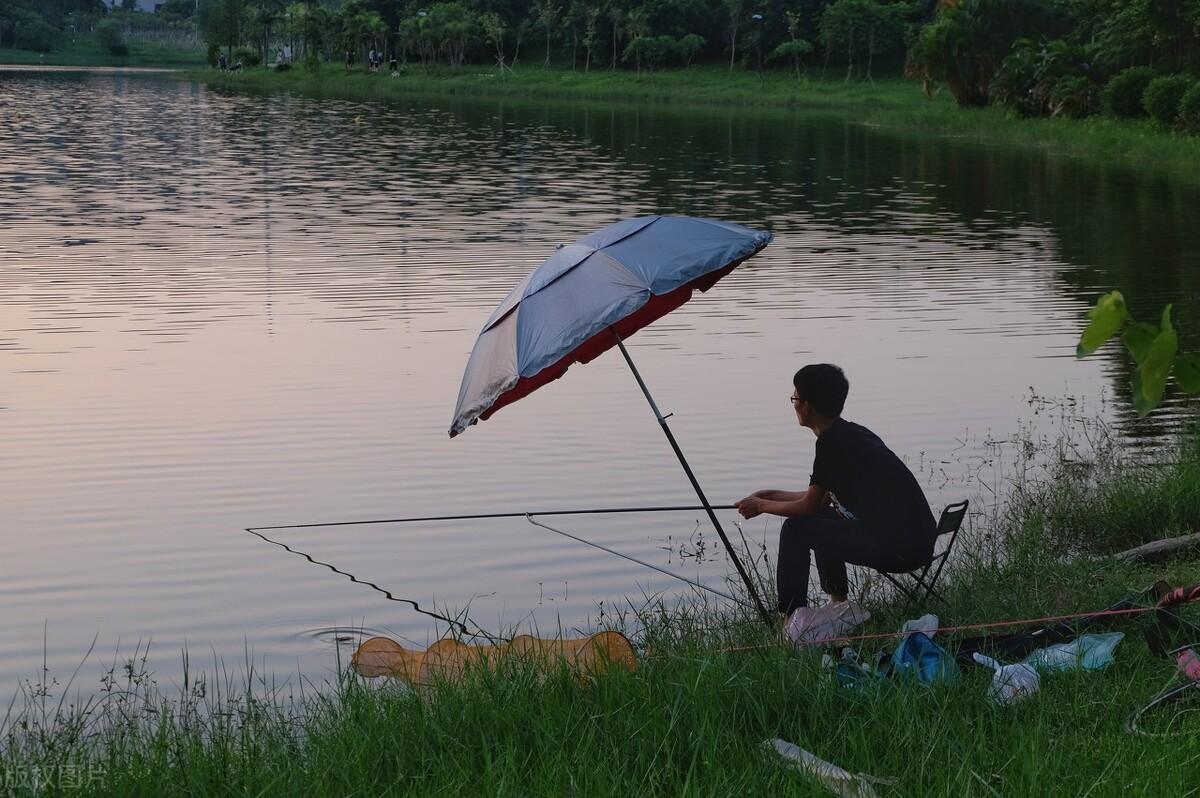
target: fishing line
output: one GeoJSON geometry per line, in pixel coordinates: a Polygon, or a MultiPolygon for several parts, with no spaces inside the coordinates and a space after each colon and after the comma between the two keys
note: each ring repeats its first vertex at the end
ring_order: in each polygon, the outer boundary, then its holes
{"type": "Polygon", "coordinates": [[[293,548],[282,542],[274,540],[262,534],[255,529],[248,529],[244,530],[267,542],[280,547],[291,553],[302,556],[311,563],[325,567],[338,574],[345,576],[353,582],[367,586],[383,595],[390,601],[407,604],[420,613],[458,628],[462,634],[472,638],[481,637],[494,641],[504,639],[495,637],[475,625],[476,631],[472,632],[463,622],[423,608],[415,601],[408,599],[395,597],[391,592],[370,581],[361,579],[328,563],[317,560],[305,552],[293,548]]]}
{"type": "Polygon", "coordinates": [[[720,590],[672,572],[652,564],[586,539],[542,523],[534,519],[534,514],[525,514],[527,520],[534,525],[601,550],[621,558],[679,580],[700,589],[716,594],[736,603],[746,606],[751,606],[742,600],[720,590]]]}

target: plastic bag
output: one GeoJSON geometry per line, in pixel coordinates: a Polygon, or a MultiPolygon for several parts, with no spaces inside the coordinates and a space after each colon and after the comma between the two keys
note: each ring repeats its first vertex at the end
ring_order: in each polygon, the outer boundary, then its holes
{"type": "Polygon", "coordinates": [[[932,638],[939,627],[939,619],[937,615],[931,614],[927,614],[915,619],[906,621],[899,630],[903,633],[908,633],[921,632],[932,638]]]}
{"type": "Polygon", "coordinates": [[[871,617],[870,613],[860,605],[851,601],[828,604],[817,608],[801,607],[795,609],[789,617],[785,629],[785,634],[794,644],[801,645],[819,643],[846,636],[871,617]]]}
{"type": "Polygon", "coordinates": [[[1022,662],[1043,671],[1066,671],[1078,669],[1089,670],[1098,670],[1106,667],[1113,662],[1113,652],[1116,646],[1125,636],[1120,632],[1102,634],[1086,634],[1072,641],[1053,645],[1033,651],[1022,662]]]}
{"type": "Polygon", "coordinates": [[[1037,693],[1040,688],[1040,678],[1036,670],[1030,665],[1023,663],[1011,665],[1001,665],[998,661],[976,652],[973,656],[976,662],[994,670],[993,680],[988,690],[988,696],[994,702],[1001,705],[1009,705],[1037,693]]]}
{"type": "Polygon", "coordinates": [[[903,639],[892,657],[892,673],[899,676],[908,675],[914,676],[922,683],[929,684],[940,681],[953,680],[959,676],[959,670],[953,658],[927,635],[921,632],[914,632],[903,639]]]}
{"type": "Polygon", "coordinates": [[[779,755],[790,768],[807,773],[817,779],[829,790],[842,798],[877,798],[877,794],[871,784],[895,784],[897,780],[872,777],[865,774],[852,773],[782,739],[765,741],[765,746],[779,755]]]}

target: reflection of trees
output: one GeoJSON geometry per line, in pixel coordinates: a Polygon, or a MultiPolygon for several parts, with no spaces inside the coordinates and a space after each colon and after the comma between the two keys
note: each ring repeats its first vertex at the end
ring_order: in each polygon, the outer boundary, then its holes
{"type": "MultiPolygon", "coordinates": [[[[1199,250],[1191,241],[1200,192],[1117,168],[1053,158],[1045,154],[891,133],[837,119],[787,112],[483,100],[404,101],[387,105],[274,96],[220,96],[183,84],[112,78],[115,93],[105,94],[104,83],[28,79],[30,91],[15,95],[23,120],[37,119],[38,129],[15,133],[6,152],[19,178],[0,202],[0,220],[23,220],[37,206],[44,224],[102,243],[63,252],[55,276],[121,313],[156,323],[204,323],[252,308],[262,299],[266,225],[270,225],[272,289],[280,313],[291,294],[334,309],[328,318],[406,318],[420,302],[434,310],[444,287],[471,303],[512,283],[538,256],[548,239],[563,240],[618,217],[654,211],[717,216],[749,224],[814,224],[842,231],[912,239],[968,238],[969,246],[1001,246],[1021,227],[1052,233],[1056,250],[1044,260],[1082,311],[1102,289],[1121,288],[1139,318],[1153,320],[1167,301],[1177,302],[1185,349],[1200,349],[1199,250]],[[56,98],[57,116],[32,113],[49,91],[56,98]]],[[[37,239],[12,238],[15,255],[37,255],[37,239]]],[[[1128,376],[1118,358],[1110,369],[1122,395],[1128,376]]]]}

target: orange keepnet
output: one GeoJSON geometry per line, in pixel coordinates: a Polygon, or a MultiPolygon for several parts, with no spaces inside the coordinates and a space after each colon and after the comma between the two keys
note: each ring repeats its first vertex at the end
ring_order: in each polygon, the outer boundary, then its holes
{"type": "Polygon", "coordinates": [[[531,663],[542,671],[564,664],[577,673],[592,674],[610,667],[620,667],[631,671],[636,669],[637,661],[632,645],[623,634],[613,631],[603,631],[582,639],[548,640],[522,634],[506,644],[472,646],[450,638],[439,640],[425,651],[406,649],[394,640],[384,637],[372,637],[362,643],[352,657],[351,665],[358,674],[367,677],[387,676],[414,685],[459,679],[468,668],[477,666],[494,667],[507,659],[531,663]]]}

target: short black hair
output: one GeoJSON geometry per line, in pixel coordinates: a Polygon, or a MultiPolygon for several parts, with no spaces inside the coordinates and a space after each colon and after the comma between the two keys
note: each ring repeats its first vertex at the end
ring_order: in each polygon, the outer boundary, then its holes
{"type": "Polygon", "coordinates": [[[793,382],[797,397],[803,401],[808,401],[819,414],[832,418],[840,416],[843,409],[849,388],[848,380],[841,368],[832,364],[811,364],[803,367],[794,375],[793,382]]]}

